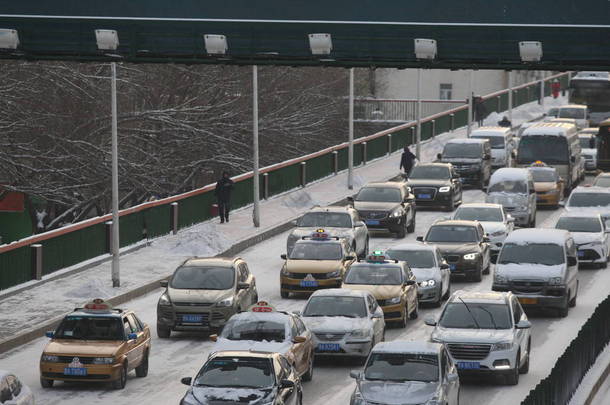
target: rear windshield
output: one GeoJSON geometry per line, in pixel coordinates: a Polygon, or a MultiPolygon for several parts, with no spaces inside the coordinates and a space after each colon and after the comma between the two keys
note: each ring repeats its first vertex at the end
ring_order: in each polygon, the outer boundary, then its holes
{"type": "Polygon", "coordinates": [[[354,318],[363,318],[367,316],[364,297],[336,296],[319,296],[310,298],[303,313],[304,317],[340,316],[354,318]]]}
{"type": "Polygon", "coordinates": [[[532,174],[535,183],[536,182],[555,182],[558,180],[556,171],[552,170],[543,170],[531,169],[530,171],[532,174]]]}
{"type": "Polygon", "coordinates": [[[572,193],[569,200],[568,206],[573,207],[596,207],[600,206],[603,207],[610,206],[610,193],[599,193],[587,192],[585,193],[572,193]]]}
{"type": "Polygon", "coordinates": [[[124,328],[120,318],[116,317],[98,317],[76,316],[67,316],[61,323],[54,334],[54,338],[65,339],[94,340],[124,340],[124,328]]]}
{"type": "Polygon", "coordinates": [[[480,144],[472,143],[449,143],[444,146],[442,157],[445,158],[481,158],[482,152],[482,147],[480,144]]]}
{"type": "Polygon", "coordinates": [[[340,260],[342,257],[342,251],[341,246],[337,243],[310,242],[306,243],[296,243],[288,258],[295,260],[340,260]]]}
{"type": "Polygon", "coordinates": [[[304,214],[298,222],[297,226],[302,227],[317,227],[324,228],[328,227],[347,228],[351,228],[352,226],[351,218],[349,214],[345,213],[317,212],[313,212],[304,214]]]}
{"type": "Polygon", "coordinates": [[[563,246],[549,243],[540,243],[520,244],[506,243],[502,248],[498,262],[500,264],[535,264],[552,266],[553,265],[560,265],[564,263],[564,253],[563,246]]]}
{"type": "Polygon", "coordinates": [[[401,202],[401,194],[399,189],[392,187],[365,187],[360,190],[355,199],[356,201],[373,202],[401,202]]]}
{"type": "Polygon", "coordinates": [[[559,108],[558,113],[558,118],[563,118],[582,119],[586,118],[586,109],[582,108],[559,108]]]}
{"type": "Polygon", "coordinates": [[[436,355],[426,354],[381,353],[372,353],[367,362],[365,369],[365,380],[393,381],[397,382],[414,381],[429,382],[438,381],[439,374],[438,359],[436,355]]]}
{"type": "Polygon", "coordinates": [[[561,217],[558,221],[555,228],[566,230],[572,232],[602,232],[602,225],[600,219],[595,217],[561,217]]]}
{"type": "Polygon", "coordinates": [[[233,268],[227,267],[210,267],[188,266],[183,266],[176,270],[170,282],[170,287],[177,289],[195,289],[218,290],[224,290],[232,288],[234,284],[234,272],[233,268]]]}
{"type": "Polygon", "coordinates": [[[443,180],[450,179],[451,175],[450,171],[447,167],[435,166],[416,166],[412,171],[409,176],[410,179],[424,179],[443,180]]]}
{"type": "Polygon", "coordinates": [[[410,268],[430,268],[435,266],[434,257],[433,251],[425,250],[389,250],[385,253],[389,258],[401,261],[406,261],[410,268]]]}
{"type": "Polygon", "coordinates": [[[492,149],[504,149],[505,147],[505,138],[501,136],[492,136],[478,135],[474,135],[470,137],[476,139],[487,139],[491,142],[490,143],[492,149]]]}
{"type": "Polygon", "coordinates": [[[221,337],[232,340],[274,341],[281,342],[286,341],[286,327],[284,323],[270,320],[248,320],[241,318],[243,319],[233,319],[228,322],[223,329],[221,337]]]}
{"type": "Polygon", "coordinates": [[[596,146],[595,137],[579,137],[579,141],[581,146],[581,148],[587,149],[591,149],[596,148],[596,146]]]}
{"type": "Polygon", "coordinates": [[[491,183],[488,190],[489,193],[496,192],[512,193],[523,194],[527,194],[527,186],[525,181],[521,180],[505,180],[500,182],[491,183]]]}
{"type": "Polygon", "coordinates": [[[429,242],[448,243],[456,243],[461,242],[465,243],[478,241],[476,228],[469,226],[461,226],[440,225],[431,227],[425,240],[429,242]]]}
{"type": "Polygon", "coordinates": [[[464,302],[457,300],[447,305],[439,321],[439,325],[443,327],[450,328],[481,329],[508,329],[512,328],[512,324],[508,305],[502,304],[480,303],[474,303],[464,302]]]}
{"type": "Polygon", "coordinates": [[[502,212],[500,208],[471,207],[460,207],[457,211],[455,215],[455,219],[462,220],[476,220],[486,222],[503,222],[503,217],[502,212]]]}
{"type": "Polygon", "coordinates": [[[402,268],[395,266],[365,265],[359,265],[357,266],[352,266],[347,275],[345,280],[345,284],[381,285],[398,285],[402,283],[402,268]]]}

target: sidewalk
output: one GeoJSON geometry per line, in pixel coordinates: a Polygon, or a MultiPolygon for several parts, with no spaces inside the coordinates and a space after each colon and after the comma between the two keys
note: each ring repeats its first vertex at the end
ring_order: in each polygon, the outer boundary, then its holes
{"type": "MultiPolygon", "coordinates": [[[[369,162],[364,166],[360,166],[354,170],[354,190],[347,190],[347,171],[309,185],[305,188],[294,190],[261,202],[261,228],[253,228],[250,206],[232,212],[230,223],[220,225],[217,219],[194,225],[181,231],[176,235],[169,235],[153,240],[150,245],[121,257],[121,288],[111,288],[110,262],[99,264],[82,272],[40,284],[4,298],[0,294],[0,311],[2,318],[0,325],[0,346],[7,340],[30,332],[36,334],[38,328],[94,297],[106,299],[135,290],[169,275],[186,258],[194,256],[213,256],[225,251],[241,241],[260,235],[292,220],[316,205],[328,205],[356,192],[366,182],[390,178],[398,173],[400,153],[396,153],[388,157],[369,162]]],[[[447,140],[465,136],[467,130],[463,128],[452,133],[442,134],[422,144],[422,161],[433,161],[447,140]]],[[[513,110],[513,126],[541,115],[542,109],[537,103],[530,103],[513,110]]],[[[564,99],[546,98],[545,108],[566,103],[564,99]]],[[[501,119],[501,115],[493,114],[484,123],[493,126],[501,119]]],[[[21,343],[34,337],[24,338],[21,343]]],[[[136,296],[144,293],[135,291],[136,296]]]]}

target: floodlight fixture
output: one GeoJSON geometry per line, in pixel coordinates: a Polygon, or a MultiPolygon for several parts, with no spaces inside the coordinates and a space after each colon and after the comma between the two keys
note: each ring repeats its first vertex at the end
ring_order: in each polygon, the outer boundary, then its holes
{"type": "Polygon", "coordinates": [[[332,39],[331,34],[327,33],[314,33],[309,35],[309,42],[311,51],[313,55],[329,55],[332,50],[332,39]]]}
{"type": "Polygon", "coordinates": [[[415,54],[417,59],[423,59],[432,60],[436,58],[437,54],[437,43],[435,39],[431,39],[415,38],[414,41],[414,46],[415,54]]]}
{"type": "Polygon", "coordinates": [[[212,55],[225,55],[228,50],[228,46],[227,39],[225,35],[211,34],[205,34],[204,39],[205,47],[207,54],[212,55]]]}
{"type": "Polygon", "coordinates": [[[539,62],[543,56],[542,43],[538,41],[520,41],[519,44],[519,49],[521,60],[524,62],[539,62]]]}
{"type": "Polygon", "coordinates": [[[97,46],[99,50],[116,50],[119,45],[119,41],[118,34],[116,30],[104,29],[96,29],[95,31],[97,46]]]}
{"type": "Polygon", "coordinates": [[[14,29],[0,29],[0,49],[16,49],[20,43],[18,33],[18,31],[14,29]]]}

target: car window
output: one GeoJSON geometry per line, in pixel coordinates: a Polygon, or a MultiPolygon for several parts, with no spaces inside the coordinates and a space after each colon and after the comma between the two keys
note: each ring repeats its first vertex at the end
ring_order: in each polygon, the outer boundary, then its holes
{"type": "Polygon", "coordinates": [[[145,328],[144,324],[135,314],[131,314],[131,315],[138,325],[138,326],[140,330],[144,330],[145,328]]]}
{"type": "Polygon", "coordinates": [[[426,241],[431,242],[444,242],[448,243],[463,242],[476,242],[478,241],[476,228],[472,226],[452,225],[438,225],[430,227],[430,228],[426,237],[426,241]]]}
{"type": "Polygon", "coordinates": [[[377,305],[378,305],[376,300],[373,296],[369,295],[368,297],[369,303],[369,309],[371,314],[373,314],[375,313],[377,309],[377,305]]]}
{"type": "Polygon", "coordinates": [[[136,333],[136,331],[132,326],[127,317],[126,317],[124,318],[123,319],[124,331],[126,336],[131,333],[136,333]]]}
{"type": "Polygon", "coordinates": [[[291,374],[292,370],[292,366],[291,365],[286,358],[282,357],[279,358],[279,359],[281,367],[280,380],[283,379],[287,378],[291,374]]]}
{"type": "Polygon", "coordinates": [[[307,331],[307,329],[305,325],[300,318],[295,316],[293,319],[297,326],[298,335],[301,336],[303,336],[307,331]]]}
{"type": "Polygon", "coordinates": [[[95,340],[124,340],[124,335],[123,331],[124,327],[121,323],[121,319],[117,317],[85,316],[78,315],[68,315],[61,323],[53,336],[58,339],[72,339],[95,340]]]}
{"type": "Polygon", "coordinates": [[[441,373],[443,377],[447,374],[448,366],[447,358],[443,350],[441,353],[441,373]]]}
{"type": "Polygon", "coordinates": [[[310,212],[301,217],[298,223],[297,227],[318,227],[323,228],[328,227],[351,228],[352,224],[351,216],[347,213],[327,212],[310,212]]]}
{"type": "Polygon", "coordinates": [[[8,375],[7,377],[7,381],[10,389],[12,393],[15,398],[19,396],[21,392],[22,388],[22,384],[21,383],[16,377],[12,375],[8,375]]]}
{"type": "Polygon", "coordinates": [[[514,323],[517,324],[521,319],[523,312],[523,311],[517,299],[513,298],[512,301],[512,307],[513,311],[514,323]]]}
{"type": "Polygon", "coordinates": [[[194,383],[196,385],[228,389],[232,388],[232,382],[238,382],[240,388],[251,388],[255,389],[268,388],[274,385],[275,381],[273,374],[271,360],[267,358],[245,357],[216,357],[207,362],[196,377],[194,383]]]}
{"type": "Polygon", "coordinates": [[[245,265],[246,264],[240,264],[239,267],[239,282],[247,282],[248,276],[248,271],[245,265]]]}
{"type": "Polygon", "coordinates": [[[12,394],[8,385],[6,378],[0,382],[0,403],[3,403],[13,399],[12,394]]]}
{"type": "Polygon", "coordinates": [[[132,330],[137,331],[133,333],[142,331],[143,328],[141,327],[140,323],[137,322],[135,318],[132,314],[128,314],[127,317],[131,326],[132,330]]]}
{"type": "Polygon", "coordinates": [[[336,243],[328,243],[320,241],[315,241],[309,242],[305,241],[301,241],[296,243],[293,249],[290,253],[289,258],[292,260],[338,260],[342,259],[342,255],[343,253],[340,244],[336,243]]]}

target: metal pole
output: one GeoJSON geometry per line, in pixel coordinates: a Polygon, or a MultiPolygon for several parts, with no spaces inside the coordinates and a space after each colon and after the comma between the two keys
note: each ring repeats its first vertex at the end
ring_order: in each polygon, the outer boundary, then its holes
{"type": "Polygon", "coordinates": [[[513,89],[512,91],[513,85],[513,72],[509,70],[508,75],[508,105],[508,118],[512,123],[513,116],[512,118],[513,100],[513,89]]]}
{"type": "Polygon", "coordinates": [[[421,68],[417,68],[417,100],[416,117],[417,121],[416,136],[416,157],[418,161],[421,161],[421,101],[421,68]]]}
{"type": "Polygon", "coordinates": [[[120,241],[119,234],[119,205],[118,172],[118,157],[117,112],[116,77],[116,63],[112,61],[111,66],[112,73],[111,84],[111,104],[112,126],[112,215],[112,267],[111,265],[113,287],[120,287],[120,277],[119,254],[120,241]]]}
{"type": "Polygon", "coordinates": [[[474,71],[470,69],[469,80],[469,89],[468,106],[468,110],[467,133],[467,137],[470,137],[472,130],[473,106],[473,89],[474,83],[473,85],[474,77],[474,71]]]}
{"type": "Polygon", "coordinates": [[[259,164],[258,125],[258,79],[257,74],[258,72],[257,65],[254,65],[252,70],[253,86],[253,188],[254,192],[253,199],[253,223],[255,227],[259,227],[260,225],[259,198],[260,200],[259,183],[259,164]]]}
{"type": "Polygon", "coordinates": [[[354,137],[354,68],[350,68],[349,73],[349,120],[348,143],[348,189],[353,189],[353,172],[354,150],[354,143],[353,145],[354,137]]]}
{"type": "Polygon", "coordinates": [[[544,73],[543,71],[542,76],[540,82],[540,104],[544,109],[545,90],[545,86],[544,73]]]}

